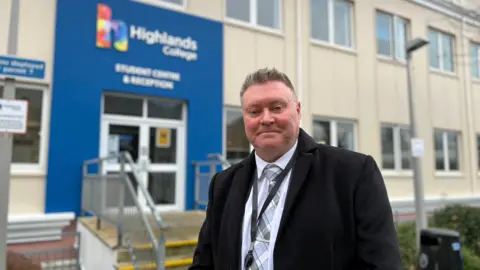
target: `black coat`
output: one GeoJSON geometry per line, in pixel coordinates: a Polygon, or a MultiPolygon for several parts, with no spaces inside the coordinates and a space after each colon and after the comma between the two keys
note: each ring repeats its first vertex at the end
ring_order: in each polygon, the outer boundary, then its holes
{"type": "MultiPolygon", "coordinates": [[[[384,182],[378,166],[372,157],[354,152],[317,143],[301,129],[298,144],[298,156],[290,183],[274,250],[274,270],[361,270],[365,269],[388,270],[402,270],[402,263],[391,207],[384,182]]],[[[198,243],[190,270],[210,269],[221,270],[238,270],[241,266],[242,227],[245,205],[247,201],[255,167],[255,157],[253,153],[244,160],[215,175],[211,181],[206,219],[201,229],[198,243]]]]}

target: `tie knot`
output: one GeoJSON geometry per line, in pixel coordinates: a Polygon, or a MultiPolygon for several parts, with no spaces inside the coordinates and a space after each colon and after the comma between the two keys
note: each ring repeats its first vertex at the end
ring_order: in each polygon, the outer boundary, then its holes
{"type": "Polygon", "coordinates": [[[266,179],[267,179],[270,181],[274,180],[274,178],[283,170],[277,165],[273,164],[269,164],[265,167],[264,171],[266,179]]]}

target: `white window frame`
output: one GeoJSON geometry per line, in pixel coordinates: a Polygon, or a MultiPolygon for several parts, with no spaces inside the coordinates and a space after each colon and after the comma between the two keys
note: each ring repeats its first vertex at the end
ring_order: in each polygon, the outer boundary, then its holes
{"type": "Polygon", "coordinates": [[[380,13],[389,17],[391,22],[390,29],[390,34],[391,50],[392,54],[388,56],[379,53],[379,49],[377,44],[377,56],[383,59],[399,61],[399,62],[406,63],[406,52],[403,58],[397,54],[398,41],[397,30],[397,24],[399,20],[403,20],[406,23],[405,28],[405,46],[408,41],[410,34],[410,21],[404,17],[394,14],[378,9],[375,12],[375,20],[376,18],[375,27],[376,42],[378,45],[378,37],[376,28],[378,15],[380,13]]]}
{"type": "Polygon", "coordinates": [[[188,0],[181,0],[184,2],[180,5],[168,2],[166,2],[162,0],[153,0],[153,3],[152,0],[132,0],[134,1],[145,4],[150,5],[152,5],[166,8],[174,10],[186,10],[188,6],[188,0]]]}
{"type": "MultiPolygon", "coordinates": [[[[39,151],[39,159],[38,163],[11,163],[11,175],[46,175],[47,168],[46,167],[47,153],[49,137],[50,121],[50,109],[51,105],[50,101],[51,99],[50,95],[51,93],[46,85],[22,82],[20,81],[16,81],[15,84],[16,89],[21,88],[30,90],[35,91],[42,91],[42,108],[41,112],[42,114],[40,134],[39,151]]],[[[0,86],[5,87],[5,82],[0,79],[0,86]]]]}
{"type": "MultiPolygon", "coordinates": [[[[357,135],[358,135],[357,129],[358,129],[356,120],[343,119],[339,119],[324,117],[314,116],[312,120],[312,126],[313,126],[313,122],[318,121],[322,121],[331,123],[330,124],[330,145],[336,147],[338,147],[337,126],[339,123],[352,124],[353,126],[353,151],[357,151],[358,147],[358,139],[357,135]]],[[[313,134],[313,127],[312,128],[312,136],[313,134]]]]}
{"type": "MultiPolygon", "coordinates": [[[[354,7],[355,7],[353,2],[349,0],[327,0],[328,4],[328,20],[329,34],[328,41],[322,40],[311,36],[311,42],[313,43],[322,44],[348,50],[355,50],[355,33],[354,24],[355,26],[354,7]],[[335,44],[335,22],[334,18],[335,14],[334,7],[334,2],[338,2],[347,2],[350,6],[349,13],[350,18],[349,33],[350,46],[346,46],[341,44],[335,44]]],[[[310,27],[312,27],[313,22],[310,18],[310,27]]]]}
{"type": "Polygon", "coordinates": [[[454,175],[460,175],[462,171],[462,160],[461,156],[462,154],[461,147],[461,143],[460,132],[449,130],[438,129],[434,129],[433,137],[434,141],[433,140],[434,160],[434,167],[436,174],[454,175]],[[452,133],[456,135],[457,142],[458,160],[458,164],[459,170],[450,170],[449,159],[448,139],[447,134],[452,133]],[[442,145],[444,154],[443,159],[444,157],[444,170],[437,170],[436,165],[436,158],[435,137],[436,132],[442,132],[442,145]]]}
{"type": "MultiPolygon", "coordinates": [[[[439,60],[439,67],[432,67],[430,64],[430,58],[429,61],[429,66],[430,70],[439,72],[444,73],[455,74],[456,72],[456,66],[454,58],[455,53],[456,49],[456,41],[455,36],[449,33],[444,32],[435,28],[428,27],[428,33],[433,32],[437,37],[437,57],[439,60]],[[443,50],[443,45],[442,40],[443,36],[447,36],[451,38],[451,49],[452,67],[452,71],[446,70],[445,71],[444,63],[444,59],[441,54],[443,50]]],[[[429,52],[429,57],[430,55],[430,50],[429,52]]]]}
{"type": "Polygon", "coordinates": [[[470,44],[470,60],[472,61],[472,65],[474,65],[476,63],[478,74],[473,74],[473,69],[472,69],[470,74],[473,79],[480,80],[480,43],[473,41],[471,41],[470,44]],[[477,58],[475,59],[472,57],[471,52],[472,48],[477,50],[477,58]]]}
{"type": "Polygon", "coordinates": [[[223,8],[224,20],[226,22],[245,27],[257,29],[266,32],[274,34],[281,35],[283,31],[284,5],[284,0],[279,0],[278,17],[279,15],[279,24],[278,28],[274,28],[266,26],[259,25],[257,21],[257,2],[262,0],[240,0],[243,1],[250,1],[250,21],[244,21],[239,19],[228,17],[227,12],[227,0],[224,0],[223,8]]]}
{"type": "MultiPolygon", "coordinates": [[[[394,165],[394,169],[383,168],[383,166],[381,166],[382,173],[389,175],[399,175],[412,176],[413,172],[412,169],[403,169],[401,165],[402,165],[402,158],[401,139],[401,135],[400,133],[402,129],[410,129],[410,125],[394,124],[382,123],[380,131],[381,132],[383,128],[393,128],[393,137],[394,165]]],[[[383,161],[383,155],[382,158],[383,161]]],[[[381,140],[381,135],[380,138],[381,140]]]]}
{"type": "MultiPolygon", "coordinates": [[[[239,112],[241,113],[242,112],[242,108],[241,107],[233,106],[224,106],[223,115],[223,132],[222,130],[223,136],[223,148],[222,155],[226,160],[227,158],[227,115],[229,111],[239,112]]],[[[250,144],[250,149],[249,147],[250,152],[254,149],[252,144],[250,144]]]]}

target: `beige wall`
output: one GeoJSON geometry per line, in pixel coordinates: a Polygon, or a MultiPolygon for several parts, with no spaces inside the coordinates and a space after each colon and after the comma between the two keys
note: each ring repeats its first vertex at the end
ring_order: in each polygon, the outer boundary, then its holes
{"type": "MultiPolygon", "coordinates": [[[[442,15],[407,1],[364,0],[355,2],[353,19],[354,49],[350,50],[312,42],[310,38],[310,1],[304,1],[302,8],[302,40],[301,44],[303,128],[311,133],[313,116],[344,118],[357,121],[357,134],[358,150],[371,155],[380,163],[381,157],[380,122],[409,124],[405,65],[378,58],[376,53],[375,32],[375,8],[403,16],[411,20],[411,36],[427,37],[428,25],[456,35],[456,54],[468,55],[468,44],[462,47],[460,41],[460,25],[442,15]]],[[[471,195],[476,190],[476,153],[473,134],[474,130],[480,133],[480,109],[473,105],[480,102],[480,81],[470,80],[470,70],[464,58],[457,58],[455,74],[444,74],[429,71],[427,48],[416,52],[413,62],[413,78],[415,105],[420,136],[425,140],[426,156],[422,159],[426,196],[457,195],[471,195]],[[433,153],[433,127],[461,132],[461,155],[462,175],[439,176],[435,173],[433,153]]],[[[224,23],[224,104],[230,106],[240,106],[239,89],[246,73],[265,66],[274,67],[286,72],[295,84],[299,85],[297,73],[297,49],[296,0],[283,0],[282,13],[282,30],[278,33],[230,22],[224,23]]],[[[18,56],[40,59],[47,62],[47,78],[42,83],[49,89],[52,67],[55,21],[55,0],[21,0],[18,56]]],[[[21,212],[44,212],[45,162],[41,170],[27,175],[13,172],[10,209],[12,213],[21,212]]],[[[209,0],[208,5],[201,1],[188,0],[185,8],[166,7],[214,20],[224,20],[224,0],[209,0]]],[[[412,180],[410,175],[389,175],[385,176],[391,198],[412,196],[412,180]]],[[[10,0],[0,0],[0,15],[0,54],[6,54],[10,0]]],[[[143,3],[164,7],[156,0],[136,0],[143,3]]],[[[43,153],[46,162],[47,150],[43,153]]],[[[470,31],[472,39],[475,32],[470,31]]]]}
{"type": "MultiPolygon", "coordinates": [[[[381,158],[380,123],[409,124],[408,99],[406,77],[406,65],[377,57],[375,34],[375,9],[380,9],[409,19],[411,24],[410,35],[428,38],[428,27],[430,26],[455,35],[455,53],[463,57],[456,57],[455,74],[448,74],[430,71],[428,47],[415,53],[413,63],[413,80],[415,107],[419,136],[425,140],[425,156],[422,160],[426,196],[446,196],[471,195],[475,192],[476,154],[473,130],[480,132],[480,110],[466,103],[480,101],[480,82],[469,83],[470,70],[465,57],[469,52],[468,44],[461,45],[461,24],[441,14],[409,2],[397,0],[389,1],[372,0],[368,1],[355,1],[354,12],[354,49],[350,50],[310,41],[310,13],[309,0],[303,7],[303,44],[302,48],[303,88],[302,109],[304,129],[311,133],[312,116],[353,119],[357,121],[358,151],[372,155],[380,164],[381,158]],[[439,174],[435,172],[433,128],[457,131],[461,133],[460,140],[461,174],[439,174]]],[[[283,25],[285,30],[280,36],[255,29],[231,24],[225,24],[225,104],[231,106],[240,106],[238,90],[246,73],[260,67],[274,66],[286,72],[298,84],[296,73],[296,17],[295,2],[291,0],[284,0],[283,25]]],[[[390,195],[394,197],[413,197],[412,174],[399,175],[386,173],[385,177],[390,195]]]]}
{"type": "MultiPolygon", "coordinates": [[[[37,88],[45,89],[44,99],[47,99],[47,107],[43,116],[48,121],[43,121],[43,147],[44,151],[41,151],[41,158],[42,164],[39,166],[28,168],[21,166],[12,166],[12,173],[10,189],[10,199],[9,208],[10,214],[23,213],[31,213],[44,212],[45,196],[45,182],[48,140],[50,102],[48,102],[49,98],[50,84],[52,77],[52,67],[54,44],[55,16],[56,0],[50,0],[40,1],[34,0],[22,0],[20,3],[20,8],[18,32],[18,40],[17,57],[30,58],[46,61],[46,76],[45,80],[39,81],[18,81],[21,83],[33,85],[37,88]]],[[[0,54],[7,54],[8,30],[10,19],[10,9],[12,0],[0,0],[0,54]]],[[[0,77],[0,82],[4,79],[0,77]]]]}

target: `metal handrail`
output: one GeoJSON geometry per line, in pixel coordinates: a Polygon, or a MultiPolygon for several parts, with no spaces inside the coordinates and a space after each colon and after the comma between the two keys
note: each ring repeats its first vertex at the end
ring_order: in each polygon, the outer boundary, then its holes
{"type": "MultiPolygon", "coordinates": [[[[156,257],[157,269],[162,270],[165,268],[166,244],[166,240],[163,232],[168,229],[168,225],[164,223],[158,212],[149,192],[144,185],[137,180],[138,187],[144,196],[145,199],[155,221],[160,229],[160,233],[158,242],[153,232],[152,232],[151,238],[155,253],[156,257]]],[[[140,179],[135,165],[131,156],[128,152],[125,152],[124,156],[126,160],[131,167],[135,179],[140,179]]],[[[139,203],[138,200],[135,200],[135,204],[139,203]]],[[[130,186],[131,186],[131,182],[127,181],[130,186]]]]}
{"type": "Polygon", "coordinates": [[[231,163],[222,155],[218,153],[212,153],[207,155],[207,158],[212,159],[216,159],[220,162],[222,166],[227,167],[227,168],[231,166],[231,163]]]}
{"type": "MultiPolygon", "coordinates": [[[[121,168],[120,171],[121,177],[129,192],[133,199],[133,202],[140,215],[141,222],[145,227],[146,232],[151,241],[153,250],[155,253],[156,266],[157,270],[165,270],[166,240],[163,231],[168,229],[168,225],[164,223],[157,210],[149,192],[143,184],[143,183],[138,180],[140,177],[136,166],[129,152],[120,152],[103,157],[87,160],[83,162],[84,168],[84,177],[91,179],[95,179],[96,175],[92,176],[88,175],[87,165],[99,164],[99,169],[102,170],[104,161],[115,159],[120,159],[121,168]],[[136,182],[137,187],[145,198],[148,207],[156,224],[157,224],[160,230],[159,240],[157,240],[154,231],[145,214],[144,209],[140,203],[138,197],[132,184],[129,180],[130,178],[125,171],[125,165],[129,165],[133,175],[132,179],[136,182]]],[[[110,222],[112,221],[102,214],[104,213],[93,213],[99,218],[110,222]]],[[[119,244],[120,244],[122,232],[123,224],[114,224],[119,227],[119,244]]],[[[122,216],[125,205],[121,205],[119,210],[122,216]]],[[[105,175],[99,178],[107,178],[105,175]]],[[[104,174],[101,170],[99,174],[104,174]]]]}

